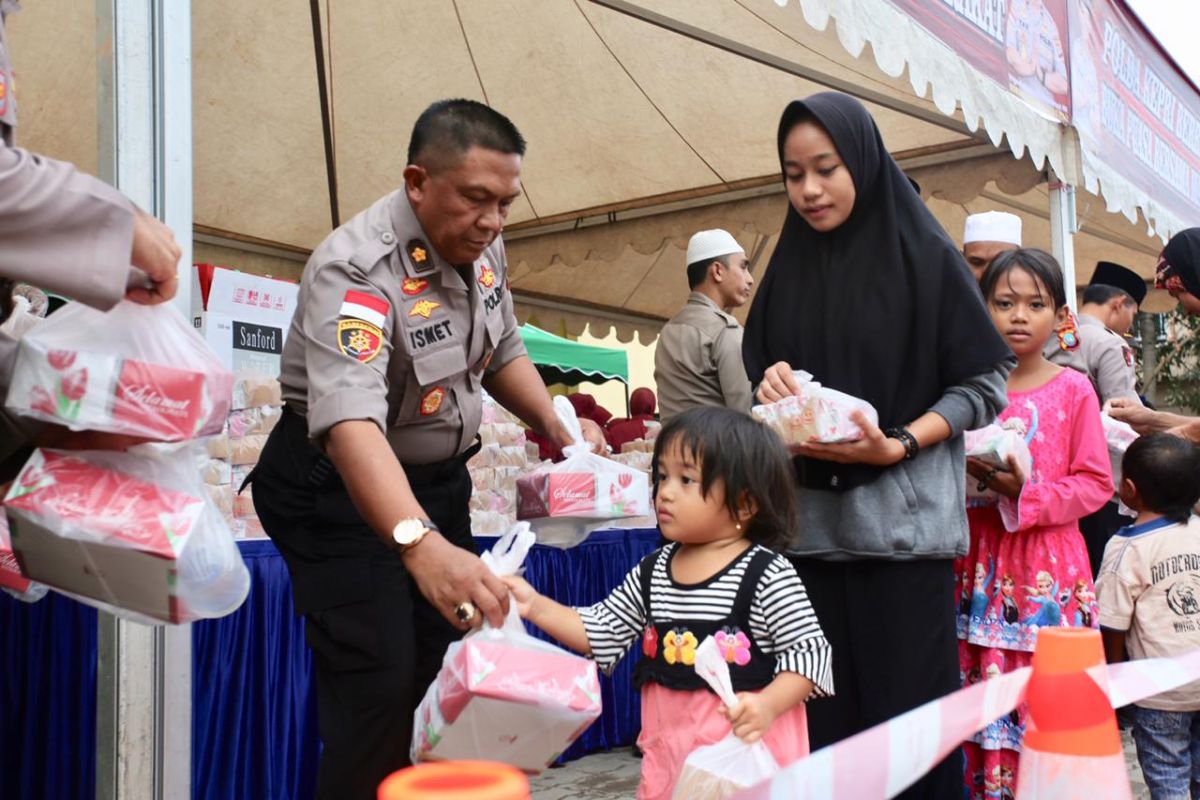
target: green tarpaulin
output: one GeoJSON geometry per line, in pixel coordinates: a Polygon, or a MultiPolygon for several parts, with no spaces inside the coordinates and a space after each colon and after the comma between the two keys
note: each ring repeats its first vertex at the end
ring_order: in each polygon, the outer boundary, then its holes
{"type": "Polygon", "coordinates": [[[597,383],[609,380],[618,380],[628,385],[628,359],[625,351],[584,344],[556,336],[529,324],[520,326],[520,334],[531,358],[547,385],[558,383],[573,385],[586,381],[597,383]]]}

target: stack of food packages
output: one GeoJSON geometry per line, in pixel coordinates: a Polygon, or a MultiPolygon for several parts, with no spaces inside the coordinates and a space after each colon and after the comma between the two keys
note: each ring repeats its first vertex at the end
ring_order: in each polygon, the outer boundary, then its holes
{"type": "Polygon", "coordinates": [[[620,453],[613,454],[611,458],[617,462],[646,472],[650,471],[655,442],[661,429],[661,423],[649,420],[646,424],[646,432],[645,437],[627,442],[622,445],[620,453]]]}
{"type": "Polygon", "coordinates": [[[506,533],[515,523],[516,503],[516,479],[519,474],[539,462],[538,445],[525,439],[525,430],[517,418],[489,397],[485,399],[480,429],[481,449],[468,462],[473,488],[470,506],[473,533],[477,535],[496,536],[506,533]]]}
{"type": "Polygon", "coordinates": [[[207,441],[207,457],[201,469],[209,495],[229,525],[236,538],[265,538],[265,533],[255,511],[251,485],[238,492],[246,478],[257,463],[269,434],[280,419],[282,404],[279,381],[275,378],[251,374],[237,374],[234,384],[232,410],[221,433],[207,441]]]}

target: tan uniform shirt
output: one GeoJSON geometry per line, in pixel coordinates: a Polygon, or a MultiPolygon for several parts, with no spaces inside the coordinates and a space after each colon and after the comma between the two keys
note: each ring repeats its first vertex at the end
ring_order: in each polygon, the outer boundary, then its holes
{"type": "Polygon", "coordinates": [[[1100,320],[1085,314],[1078,314],[1079,347],[1072,351],[1064,351],[1059,345],[1057,336],[1051,336],[1044,349],[1045,357],[1054,363],[1074,369],[1089,376],[1102,404],[1114,398],[1122,397],[1140,401],[1137,393],[1133,351],[1123,337],[1107,328],[1100,320]]]}
{"type": "MultiPolygon", "coordinates": [[[[1162,520],[1123,530],[1108,541],[1096,583],[1100,626],[1127,632],[1126,644],[1130,658],[1135,660],[1182,655],[1200,647],[1200,519],[1193,515],[1186,524],[1172,524],[1162,520]]],[[[1139,706],[1170,711],[1200,711],[1200,680],[1138,702],[1139,706]]]]}
{"type": "MultiPolygon", "coordinates": [[[[14,146],[18,111],[4,18],[17,8],[11,0],[0,0],[0,277],[28,283],[76,299],[105,311],[123,297],[129,280],[134,207],[113,187],[81,172],[69,163],[47,159],[14,146]]],[[[17,448],[28,430],[0,412],[0,459],[17,448]]],[[[16,341],[0,332],[0,400],[6,395],[15,357],[16,341]]]]}
{"type": "Polygon", "coordinates": [[[661,418],[664,422],[687,409],[709,406],[723,406],[748,413],[751,406],[751,388],[742,359],[742,327],[734,317],[717,307],[713,301],[701,293],[692,292],[686,304],[662,329],[655,351],[655,380],[658,391],[661,418]]]}
{"type": "Polygon", "coordinates": [[[307,419],[310,437],[317,441],[336,424],[348,420],[371,420],[380,427],[401,463],[422,464],[443,460],[464,452],[476,437],[482,414],[481,380],[525,353],[506,282],[507,264],[500,237],[473,264],[457,269],[444,261],[429,245],[403,190],[387,195],[334,231],[313,253],[302,275],[297,308],[283,353],[281,376],[284,401],[307,419]]]}

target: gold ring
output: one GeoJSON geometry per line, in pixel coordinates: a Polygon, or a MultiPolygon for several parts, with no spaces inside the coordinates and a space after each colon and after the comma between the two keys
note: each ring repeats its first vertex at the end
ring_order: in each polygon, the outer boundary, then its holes
{"type": "Polygon", "coordinates": [[[464,602],[455,607],[455,613],[460,622],[467,623],[471,621],[475,615],[476,610],[473,604],[469,602],[464,602]]]}

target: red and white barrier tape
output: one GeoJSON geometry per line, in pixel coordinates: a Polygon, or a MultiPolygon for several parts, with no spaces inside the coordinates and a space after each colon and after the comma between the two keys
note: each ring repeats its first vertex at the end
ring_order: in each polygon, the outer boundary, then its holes
{"type": "MultiPolygon", "coordinates": [[[[734,800],[797,800],[804,798],[827,800],[863,800],[869,798],[892,798],[914,783],[971,735],[1012,710],[1019,704],[1033,670],[1028,667],[985,681],[930,702],[836,744],[826,747],[782,770],[770,780],[736,794],[734,800]]],[[[1200,650],[1179,657],[1147,660],[1093,668],[1087,672],[1096,680],[1098,672],[1107,669],[1108,694],[1115,708],[1200,679],[1200,650]]]]}

